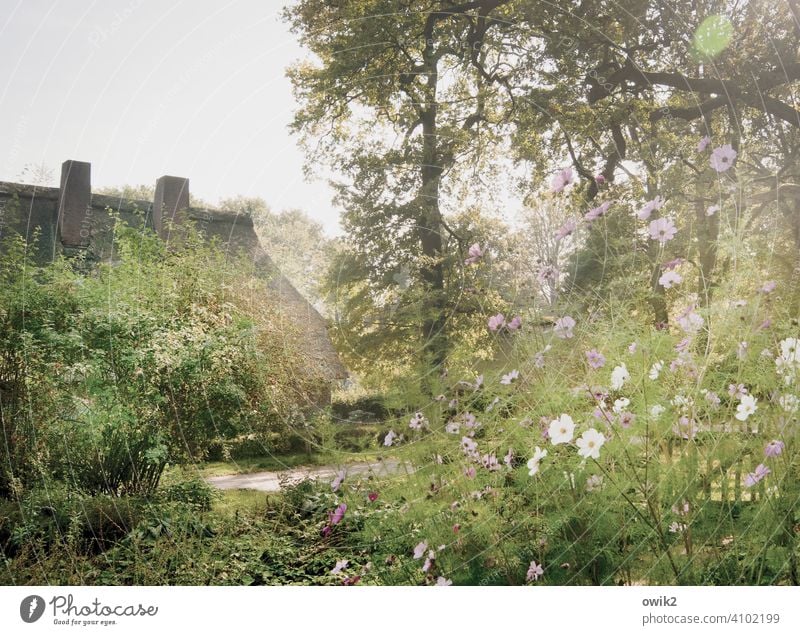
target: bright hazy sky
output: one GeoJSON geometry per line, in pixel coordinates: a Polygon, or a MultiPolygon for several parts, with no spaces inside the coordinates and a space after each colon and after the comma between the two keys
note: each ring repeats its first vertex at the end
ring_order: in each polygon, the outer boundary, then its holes
{"type": "Polygon", "coordinates": [[[73,159],[92,162],[92,186],[151,184],[162,174],[189,177],[192,194],[212,203],[237,194],[262,197],[276,210],[298,207],[323,224],[330,234],[338,231],[338,212],[332,207],[330,190],[324,181],[305,182],[302,170],[304,158],[287,128],[295,104],[283,69],[304,55],[279,13],[286,0],[187,0],[166,2],[157,0],[0,0],[0,139],[0,180],[18,181],[24,165],[44,163],[58,180],[62,160],[73,159]]]}

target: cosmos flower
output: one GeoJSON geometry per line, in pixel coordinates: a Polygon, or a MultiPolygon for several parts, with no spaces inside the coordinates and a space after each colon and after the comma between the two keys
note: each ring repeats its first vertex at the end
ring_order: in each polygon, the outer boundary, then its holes
{"type": "Polygon", "coordinates": [[[346,560],[337,560],[335,565],[333,569],[329,572],[334,575],[339,573],[343,570],[348,567],[350,561],[346,560]]]}
{"type": "Polygon", "coordinates": [[[416,545],[413,551],[413,559],[420,559],[425,553],[428,549],[428,544],[425,540],[416,545]]]}
{"type": "Polygon", "coordinates": [[[371,502],[375,502],[378,498],[379,494],[373,491],[368,493],[368,500],[371,502]]]}
{"type": "Polygon", "coordinates": [[[695,438],[697,431],[696,424],[694,420],[686,416],[681,416],[676,424],[673,425],[673,432],[678,436],[684,439],[690,440],[695,438]]]}
{"type": "Polygon", "coordinates": [[[660,285],[667,289],[668,289],[681,283],[683,280],[682,276],[675,271],[670,270],[664,272],[660,277],[658,281],[660,285]]]}
{"type": "Polygon", "coordinates": [[[665,411],[665,407],[659,404],[654,404],[650,409],[650,414],[652,418],[657,418],[661,416],[665,411]]]}
{"type": "Polygon", "coordinates": [[[730,144],[726,144],[713,150],[710,157],[710,166],[719,173],[725,172],[732,166],[737,154],[730,144]]]}
{"type": "Polygon", "coordinates": [[[442,576],[437,576],[436,586],[451,586],[453,581],[442,576]]]}
{"type": "Polygon", "coordinates": [[[566,221],[555,233],[556,240],[561,240],[567,237],[576,231],[577,227],[577,223],[575,219],[571,218],[566,221]]]}
{"type": "Polygon", "coordinates": [[[712,216],[718,212],[721,206],[717,205],[713,205],[706,209],[706,216],[712,216]]]}
{"type": "Polygon", "coordinates": [[[697,152],[703,152],[707,148],[711,141],[711,137],[707,135],[702,137],[698,143],[697,148],[697,152]]]}
{"type": "Polygon", "coordinates": [[[335,478],[331,483],[332,491],[337,492],[345,478],[345,470],[339,470],[335,478]]]}
{"type": "Polygon", "coordinates": [[[561,339],[573,338],[573,334],[572,330],[576,324],[575,320],[571,316],[567,315],[556,320],[554,328],[554,334],[561,339]]]}
{"type": "Polygon", "coordinates": [[[515,331],[519,329],[522,325],[522,321],[521,317],[517,314],[509,323],[508,321],[507,327],[509,331],[515,331]]]}
{"type": "Polygon", "coordinates": [[[652,212],[662,208],[666,200],[660,196],[656,196],[655,198],[645,203],[643,207],[637,212],[637,217],[641,220],[647,220],[651,216],[652,212]]]}
{"type": "Polygon", "coordinates": [[[604,366],[606,361],[604,356],[599,352],[595,348],[586,352],[587,361],[590,367],[596,370],[604,366]]]}
{"type": "Polygon", "coordinates": [[[329,513],[329,524],[332,526],[339,524],[343,519],[348,506],[344,503],[342,503],[335,508],[334,512],[329,513]]]}
{"type": "Polygon", "coordinates": [[[393,443],[396,438],[397,438],[397,434],[392,430],[390,430],[385,436],[383,445],[387,447],[391,447],[393,443]]]}
{"type": "Polygon", "coordinates": [[[468,252],[468,258],[465,259],[464,263],[467,265],[475,264],[484,256],[484,252],[481,248],[479,243],[475,243],[469,247],[468,252]]]}
{"type": "Polygon", "coordinates": [[[510,385],[513,381],[519,378],[519,371],[515,369],[510,372],[502,376],[500,380],[500,384],[506,385],[510,385]]]}
{"type": "Polygon", "coordinates": [[[757,399],[751,395],[742,395],[740,402],[737,406],[737,411],[735,415],[735,418],[741,421],[746,421],[757,409],[757,399]]]}
{"type": "Polygon", "coordinates": [[[650,222],[648,229],[651,239],[657,240],[663,245],[674,237],[677,232],[677,229],[670,218],[661,217],[650,222]]]}
{"type": "Polygon", "coordinates": [[[505,317],[502,313],[498,313],[498,314],[490,317],[488,321],[488,327],[490,331],[495,332],[497,331],[505,325],[505,317]]]}
{"type": "Polygon", "coordinates": [[[768,294],[775,290],[777,286],[777,282],[773,280],[765,281],[758,290],[761,294],[768,294]]]}
{"type": "Polygon", "coordinates": [[[744,486],[749,488],[752,487],[762,480],[771,473],[771,470],[763,464],[760,464],[756,467],[755,471],[748,474],[744,477],[743,482],[744,486]]]}
{"type": "Polygon", "coordinates": [[[593,208],[583,216],[587,222],[591,222],[602,216],[607,212],[611,205],[613,201],[606,201],[597,207],[593,208]]]}
{"type": "Polygon", "coordinates": [[[772,440],[766,445],[764,453],[766,457],[771,458],[777,457],[782,453],[785,446],[783,442],[779,440],[772,440]]]}
{"type": "Polygon", "coordinates": [[[554,193],[559,193],[565,189],[568,185],[572,183],[574,178],[572,168],[567,167],[556,174],[551,183],[551,191],[554,193]]]}
{"type": "Polygon", "coordinates": [[[590,428],[584,432],[580,438],[575,441],[578,448],[578,454],[584,458],[588,458],[599,459],[599,453],[600,449],[605,442],[605,436],[594,428],[590,428]]]}
{"type": "Polygon", "coordinates": [[[663,360],[659,360],[652,365],[648,375],[650,379],[654,381],[657,380],[663,368],[664,364],[663,360]]]}
{"type": "Polygon", "coordinates": [[[529,582],[536,581],[543,575],[544,571],[543,567],[535,561],[531,561],[529,568],[526,574],[526,581],[529,582]]]}
{"type": "Polygon", "coordinates": [[[422,412],[416,412],[409,422],[409,427],[416,430],[422,429],[423,427],[427,427],[428,421],[425,417],[422,412]]]}
{"type": "Polygon", "coordinates": [[[553,445],[556,445],[570,442],[573,437],[575,426],[573,419],[567,414],[562,414],[558,419],[551,421],[548,430],[549,437],[553,445]]]}
{"type": "Polygon", "coordinates": [[[534,450],[534,453],[532,458],[528,460],[527,465],[529,471],[529,475],[533,476],[537,474],[539,470],[541,461],[547,456],[547,451],[540,448],[537,445],[534,450]]]}
{"type": "Polygon", "coordinates": [[[617,390],[621,389],[625,382],[630,379],[630,375],[624,363],[613,369],[611,376],[611,386],[613,390],[617,390]]]}

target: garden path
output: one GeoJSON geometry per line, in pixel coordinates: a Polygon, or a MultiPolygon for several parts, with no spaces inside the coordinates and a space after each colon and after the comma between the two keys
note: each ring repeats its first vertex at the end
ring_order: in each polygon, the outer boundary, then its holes
{"type": "Polygon", "coordinates": [[[283,484],[295,484],[304,480],[333,479],[342,468],[347,477],[358,475],[373,475],[377,477],[384,477],[393,475],[411,468],[406,464],[393,460],[389,460],[366,463],[357,463],[341,466],[328,465],[318,466],[299,466],[285,470],[277,471],[268,471],[212,477],[206,479],[209,484],[221,490],[240,489],[249,489],[270,492],[276,492],[280,490],[283,484]]]}

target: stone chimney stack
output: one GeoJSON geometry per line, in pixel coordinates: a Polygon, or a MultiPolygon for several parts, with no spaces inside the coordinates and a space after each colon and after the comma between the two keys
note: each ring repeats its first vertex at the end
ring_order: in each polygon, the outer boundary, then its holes
{"type": "Polygon", "coordinates": [[[91,163],[67,159],[62,165],[58,207],[57,212],[57,234],[62,245],[69,248],[87,248],[90,243],[92,223],[91,190],[91,163]]]}
{"type": "Polygon", "coordinates": [[[153,208],[153,222],[155,230],[160,237],[166,240],[169,236],[169,223],[179,224],[183,219],[179,212],[189,209],[189,179],[185,178],[165,175],[157,179],[156,183],[153,208]]]}

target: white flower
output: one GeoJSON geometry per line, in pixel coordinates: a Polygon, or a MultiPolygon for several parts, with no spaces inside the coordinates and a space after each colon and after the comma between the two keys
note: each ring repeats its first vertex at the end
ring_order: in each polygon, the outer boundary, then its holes
{"type": "Polygon", "coordinates": [[[337,560],[335,566],[331,571],[331,574],[337,574],[349,566],[349,561],[345,559],[346,560],[337,560]]]}
{"type": "Polygon", "coordinates": [[[572,338],[573,334],[572,330],[576,324],[575,320],[571,316],[567,315],[556,320],[553,331],[556,336],[562,339],[572,338]]]}
{"type": "Polygon", "coordinates": [[[577,439],[576,444],[579,448],[578,453],[581,457],[598,459],[600,449],[605,442],[605,436],[592,427],[583,433],[581,437],[577,439]]]}
{"type": "Polygon", "coordinates": [[[553,445],[556,445],[570,442],[573,437],[575,426],[572,418],[567,414],[562,414],[559,418],[551,422],[548,431],[549,436],[553,445]]]}
{"type": "Polygon", "coordinates": [[[397,436],[397,434],[392,430],[390,430],[386,435],[384,439],[384,446],[388,447],[392,446],[394,440],[397,436]]]}
{"type": "Polygon", "coordinates": [[[757,399],[751,395],[747,394],[742,396],[740,402],[737,406],[737,411],[735,418],[741,421],[744,421],[757,410],[757,404],[756,406],[757,399]]]}
{"type": "Polygon", "coordinates": [[[667,289],[671,288],[673,286],[680,284],[683,280],[682,276],[673,270],[670,270],[663,273],[660,277],[658,281],[660,285],[667,289]]]}
{"type": "Polygon", "coordinates": [[[501,376],[500,384],[506,385],[510,385],[513,381],[519,378],[519,371],[515,369],[509,373],[501,376]]]}
{"type": "Polygon", "coordinates": [[[535,448],[533,457],[527,462],[527,466],[529,469],[529,475],[533,476],[538,472],[540,465],[541,460],[547,456],[547,450],[542,450],[539,446],[535,447],[535,448]]]}
{"type": "Polygon", "coordinates": [[[781,408],[785,411],[791,413],[797,412],[800,407],[800,400],[794,395],[790,394],[786,394],[779,397],[778,402],[781,408]]]}
{"type": "Polygon", "coordinates": [[[621,389],[627,379],[631,379],[625,364],[623,363],[613,369],[611,376],[611,385],[612,389],[617,390],[621,389]]]}
{"type": "Polygon", "coordinates": [[[413,554],[414,559],[420,559],[424,555],[428,548],[428,544],[426,541],[422,541],[415,546],[413,554]]]}
{"type": "Polygon", "coordinates": [[[652,365],[648,375],[650,379],[654,381],[657,380],[663,368],[664,364],[663,360],[659,360],[652,365]]]}
{"type": "Polygon", "coordinates": [[[615,414],[619,414],[624,411],[626,407],[630,404],[630,400],[624,397],[619,399],[615,400],[613,405],[612,410],[615,414]]]}
{"type": "Polygon", "coordinates": [[[652,418],[657,418],[666,411],[665,407],[659,404],[656,404],[650,408],[650,414],[652,418]]]}
{"type": "Polygon", "coordinates": [[[442,576],[438,576],[440,577],[437,577],[436,586],[451,586],[453,581],[442,576]]]}

